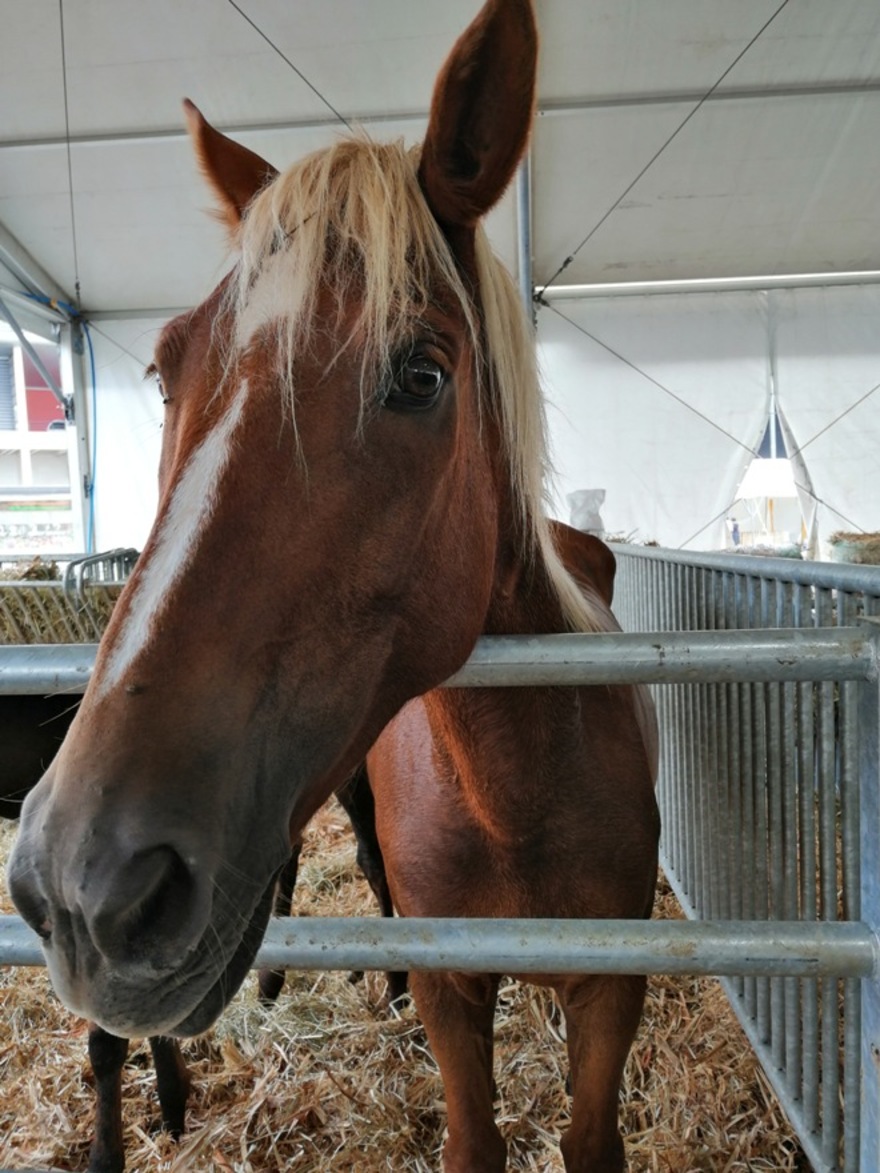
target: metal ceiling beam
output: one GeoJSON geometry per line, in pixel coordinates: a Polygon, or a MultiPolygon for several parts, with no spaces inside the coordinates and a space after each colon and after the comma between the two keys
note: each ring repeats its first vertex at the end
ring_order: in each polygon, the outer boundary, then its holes
{"type": "Polygon", "coordinates": [[[118,321],[127,321],[141,319],[169,319],[192,310],[194,305],[186,306],[172,306],[140,307],[128,309],[84,311],[83,316],[91,323],[96,323],[118,321]]]}
{"type": "Polygon", "coordinates": [[[674,294],[735,292],[779,289],[880,284],[880,271],[861,271],[747,276],[718,278],[695,278],[691,279],[557,285],[537,289],[537,300],[547,302],[593,298],[674,294]]]}
{"type": "Polygon", "coordinates": [[[31,360],[63,409],[66,417],[68,412],[68,403],[57,381],[49,371],[38,352],[26,336],[9,306],[0,297],[0,317],[5,318],[18,339],[20,344],[31,360]]]}
{"type": "MultiPolygon", "coordinates": [[[[865,271],[792,274],[627,282],[554,285],[548,288],[531,284],[539,300],[554,301],[621,296],[632,296],[677,293],[733,292],[791,288],[811,288],[825,286],[848,286],[880,284],[880,271],[865,271]]],[[[157,306],[115,310],[84,311],[84,317],[94,323],[142,319],[168,319],[191,310],[193,306],[157,306]]],[[[522,236],[518,231],[517,248],[524,248],[522,236]]]]}
{"type": "Polygon", "coordinates": [[[49,298],[69,303],[73,300],[63,288],[39,263],[6,227],[0,221],[0,261],[30,292],[37,293],[49,298]]]}
{"type": "MultiPolygon", "coordinates": [[[[665,105],[694,105],[699,102],[720,103],[735,101],[769,101],[785,99],[872,95],[880,93],[880,79],[874,81],[751,88],[728,88],[717,90],[707,97],[704,92],[695,90],[621,95],[605,95],[572,99],[547,99],[538,103],[538,117],[544,117],[623,107],[649,107],[665,105]]],[[[71,147],[184,139],[188,136],[182,124],[164,128],[73,134],[70,138],[71,147]]],[[[336,128],[341,124],[337,118],[323,116],[309,119],[282,119],[229,123],[217,127],[227,134],[239,134],[336,128]]],[[[427,122],[428,110],[366,113],[351,120],[362,126],[378,126],[391,123],[427,122]]],[[[29,149],[67,146],[67,137],[60,134],[0,139],[0,149],[29,149]]]]}
{"type": "Polygon", "coordinates": [[[0,295],[12,309],[47,322],[57,327],[68,321],[68,316],[60,310],[38,300],[33,299],[22,292],[0,285],[0,295]]]}
{"type": "Polygon", "coordinates": [[[538,101],[538,115],[567,114],[592,110],[614,109],[620,107],[648,107],[679,104],[692,105],[699,103],[711,104],[742,101],[769,101],[787,99],[869,95],[880,93],[880,79],[860,82],[838,82],[766,87],[724,87],[707,95],[701,90],[610,95],[570,99],[538,101]]]}

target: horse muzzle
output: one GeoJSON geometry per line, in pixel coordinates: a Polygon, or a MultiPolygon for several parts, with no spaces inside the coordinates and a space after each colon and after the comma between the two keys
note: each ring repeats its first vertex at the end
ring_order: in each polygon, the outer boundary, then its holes
{"type": "Polygon", "coordinates": [[[155,820],[103,817],[83,826],[69,811],[69,825],[53,800],[51,779],[45,778],[30,796],[23,811],[20,833],[7,868],[11,896],[25,920],[41,938],[51,981],[65,1006],[121,1036],[200,1033],[217,1017],[242,982],[259,946],[268,918],[278,866],[248,881],[246,861],[235,861],[224,867],[223,854],[206,841],[163,827],[155,820]],[[226,871],[236,876],[234,895],[225,892],[219,878],[226,871]]]}

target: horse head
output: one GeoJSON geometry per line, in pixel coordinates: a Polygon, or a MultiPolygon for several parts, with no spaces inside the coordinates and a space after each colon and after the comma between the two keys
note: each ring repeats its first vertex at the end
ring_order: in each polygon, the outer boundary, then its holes
{"type": "Polygon", "coordinates": [[[354,137],[304,159],[283,173],[213,129],[189,102],[185,108],[198,160],[219,200],[237,254],[233,270],[204,303],[165,327],[152,364],[166,405],[158,512],[150,537],[111,619],[80,711],[54,762],[26,803],[8,878],[15,903],[42,938],[52,981],[67,1006],[119,1035],[192,1034],[206,1029],[232,996],[253,960],[269,914],[275,877],[288,857],[290,840],[351,771],[404,701],[437,685],[462,664],[486,624],[491,603],[528,569],[530,551],[551,546],[537,503],[541,490],[540,405],[530,388],[528,327],[512,283],[491,255],[479,222],[502,195],[525,149],[533,113],[536,35],[530,0],[490,0],[454,48],[436,83],[426,139],[419,151],[354,137]]]}

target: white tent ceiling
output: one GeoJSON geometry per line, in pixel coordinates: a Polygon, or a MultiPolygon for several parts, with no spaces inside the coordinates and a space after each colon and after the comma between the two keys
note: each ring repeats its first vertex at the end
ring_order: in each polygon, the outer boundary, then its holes
{"type": "MultiPolygon", "coordinates": [[[[0,286],[21,288],[21,267],[29,256],[71,300],[78,280],[86,312],[128,311],[151,317],[200,300],[225,268],[223,232],[203,212],[209,202],[182,130],[180,98],[190,95],[212,121],[281,167],[345,129],[331,108],[380,137],[421,135],[434,76],[451,43],[479,7],[479,0],[239,0],[0,0],[0,261],[0,286]]],[[[599,224],[559,281],[572,283],[880,269],[877,145],[880,141],[880,5],[874,0],[790,0],[629,191],[630,185],[781,5],[774,0],[537,0],[543,44],[533,177],[535,282],[541,286],[599,224]]],[[[516,255],[516,221],[512,194],[490,224],[495,245],[512,264],[516,255]]]]}

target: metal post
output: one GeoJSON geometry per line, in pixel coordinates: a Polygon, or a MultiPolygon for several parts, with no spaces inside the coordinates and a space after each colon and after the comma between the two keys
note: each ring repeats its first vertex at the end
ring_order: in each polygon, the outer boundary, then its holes
{"type": "Polygon", "coordinates": [[[77,322],[64,325],[61,332],[61,368],[62,386],[73,407],[72,420],[68,420],[68,433],[71,437],[69,448],[69,460],[75,539],[77,548],[88,553],[89,520],[93,487],[91,483],[91,465],[90,424],[84,367],[84,338],[82,325],[77,322]]]}
{"type": "Polygon", "coordinates": [[[526,311],[531,321],[535,323],[534,285],[533,280],[532,245],[531,159],[531,152],[527,152],[518,170],[516,181],[517,249],[518,262],[517,269],[519,286],[526,311]]]}

